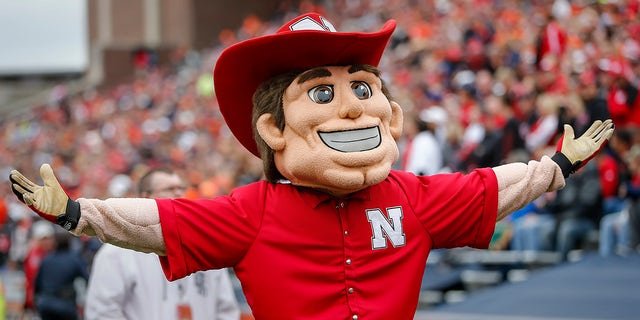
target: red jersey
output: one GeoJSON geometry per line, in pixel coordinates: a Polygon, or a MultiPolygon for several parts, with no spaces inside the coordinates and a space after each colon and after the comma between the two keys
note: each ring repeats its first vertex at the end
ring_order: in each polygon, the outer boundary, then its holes
{"type": "Polygon", "coordinates": [[[24,270],[23,270],[25,278],[25,302],[24,307],[27,309],[35,309],[34,293],[35,281],[36,277],[42,261],[48,252],[39,247],[33,246],[29,251],[24,261],[24,270]]]}
{"type": "Polygon", "coordinates": [[[428,255],[431,249],[468,246],[487,249],[496,223],[498,190],[496,177],[492,169],[479,169],[467,175],[458,173],[419,177],[407,172],[392,171],[385,181],[346,197],[338,198],[307,188],[263,181],[237,188],[228,196],[197,200],[175,199],[156,199],[158,206],[167,256],[160,257],[167,279],[174,280],[199,270],[227,267],[234,267],[254,316],[258,319],[413,319],[428,255]]]}
{"type": "Polygon", "coordinates": [[[619,181],[619,172],[620,170],[619,165],[615,158],[609,155],[605,155],[599,164],[599,173],[602,190],[602,195],[604,199],[608,198],[613,197],[618,195],[619,181]]]}

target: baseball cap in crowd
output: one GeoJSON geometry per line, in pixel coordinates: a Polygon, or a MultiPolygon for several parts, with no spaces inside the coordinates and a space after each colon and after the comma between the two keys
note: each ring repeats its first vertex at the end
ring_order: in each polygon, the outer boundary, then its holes
{"type": "Polygon", "coordinates": [[[213,72],[215,92],[221,112],[229,128],[242,145],[256,156],[260,157],[253,135],[252,120],[252,97],[259,85],[270,78],[288,72],[298,70],[302,71],[319,66],[335,65],[365,64],[377,66],[396,25],[395,20],[389,20],[378,32],[338,32],[327,19],[316,13],[307,13],[293,19],[278,29],[276,33],[246,40],[226,48],[219,57],[213,72]]]}
{"type": "Polygon", "coordinates": [[[55,233],[55,230],[51,222],[39,220],[39,221],[34,222],[32,226],[32,238],[35,239],[42,239],[48,237],[53,237],[55,233]]]}
{"type": "Polygon", "coordinates": [[[447,119],[447,115],[445,110],[439,106],[433,106],[423,110],[419,113],[419,117],[423,122],[436,124],[440,125],[446,123],[447,119]]]}

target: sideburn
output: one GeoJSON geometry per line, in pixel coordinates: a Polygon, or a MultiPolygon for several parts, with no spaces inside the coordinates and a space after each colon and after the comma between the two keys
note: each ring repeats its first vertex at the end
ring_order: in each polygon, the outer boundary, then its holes
{"type": "Polygon", "coordinates": [[[304,70],[290,72],[276,76],[262,83],[256,90],[253,96],[253,105],[252,124],[254,136],[263,164],[263,169],[267,180],[271,182],[276,182],[279,180],[286,179],[278,170],[275,164],[273,151],[260,136],[255,128],[258,118],[263,114],[269,113],[274,117],[276,125],[280,130],[284,130],[285,124],[283,102],[284,93],[289,86],[304,70]]]}

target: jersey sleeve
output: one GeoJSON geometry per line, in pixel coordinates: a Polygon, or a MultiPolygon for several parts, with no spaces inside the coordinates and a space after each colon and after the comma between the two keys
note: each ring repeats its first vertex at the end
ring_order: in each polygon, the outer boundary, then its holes
{"type": "Polygon", "coordinates": [[[478,169],[466,175],[459,173],[433,175],[416,177],[403,175],[408,183],[405,191],[413,208],[415,213],[432,239],[434,248],[448,248],[468,246],[478,248],[487,248],[489,244],[494,231],[497,213],[498,193],[497,179],[492,169],[478,169]]]}
{"type": "Polygon", "coordinates": [[[163,236],[166,247],[166,256],[161,256],[160,261],[167,279],[174,280],[181,278],[197,271],[230,267],[234,266],[244,255],[253,242],[258,232],[262,217],[262,202],[258,199],[266,197],[262,182],[236,189],[228,196],[221,196],[211,199],[156,199],[158,206],[163,236]]]}

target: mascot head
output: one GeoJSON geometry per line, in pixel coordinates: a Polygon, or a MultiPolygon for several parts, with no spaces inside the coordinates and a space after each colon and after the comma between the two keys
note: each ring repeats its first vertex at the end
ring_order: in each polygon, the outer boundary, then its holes
{"type": "Polygon", "coordinates": [[[263,159],[266,178],[271,181],[287,180],[295,185],[313,188],[338,196],[355,192],[384,180],[398,157],[398,150],[395,140],[400,137],[402,129],[402,109],[392,99],[376,68],[395,26],[395,20],[388,21],[380,31],[371,33],[349,32],[338,32],[328,20],[316,13],[308,13],[289,21],[274,34],[250,39],[231,46],[222,52],[214,70],[214,85],[220,109],[230,130],[246,149],[263,159]]]}

